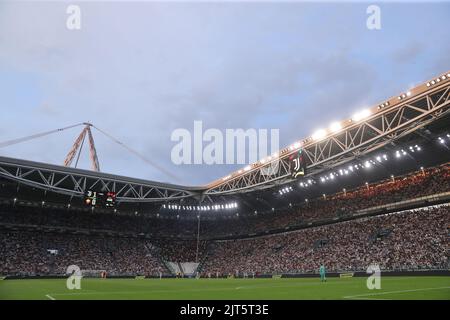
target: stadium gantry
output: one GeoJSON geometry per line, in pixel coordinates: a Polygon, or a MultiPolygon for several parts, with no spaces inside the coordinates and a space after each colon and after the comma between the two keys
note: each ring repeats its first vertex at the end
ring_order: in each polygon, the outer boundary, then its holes
{"type": "Polygon", "coordinates": [[[204,188],[181,186],[108,174],[100,172],[100,167],[91,130],[92,126],[131,152],[135,153],[145,161],[154,166],[156,165],[107,133],[89,123],[81,123],[75,125],[1,143],[0,148],[22,142],[83,125],[83,129],[64,160],[64,166],[60,166],[12,158],[0,157],[0,176],[30,186],[74,197],[82,197],[87,190],[100,189],[104,191],[116,191],[118,202],[131,202],[136,201],[145,202],[177,200],[195,195],[204,188]],[[92,171],[76,168],[86,134],[88,136],[90,148],[90,156],[92,167],[92,171]],[[69,167],[78,153],[74,168],[69,167]]]}
{"type": "Polygon", "coordinates": [[[369,153],[420,129],[434,121],[444,116],[449,112],[450,100],[450,74],[447,72],[430,81],[417,86],[404,93],[389,99],[377,106],[357,114],[351,119],[344,121],[333,128],[329,132],[323,131],[283,149],[276,155],[233,173],[208,185],[207,194],[222,194],[249,191],[259,188],[268,188],[292,181],[289,156],[301,148],[306,155],[309,175],[317,174],[326,169],[332,168],[369,153]],[[274,171],[270,169],[274,164],[278,168],[274,171]]]}
{"type": "Polygon", "coordinates": [[[450,108],[450,73],[446,72],[399,95],[390,98],[378,105],[362,112],[347,120],[341,122],[329,130],[323,130],[307,138],[297,142],[262,160],[205,186],[191,187],[132,178],[99,172],[99,165],[90,128],[94,127],[117,143],[153,166],[161,170],[158,166],[107,133],[89,123],[83,123],[18,139],[0,143],[0,148],[79,126],[85,127],[68,154],[63,166],[54,165],[12,158],[0,157],[0,176],[21,184],[74,197],[82,197],[87,190],[99,188],[103,191],[117,192],[117,202],[165,202],[192,198],[198,203],[206,197],[211,201],[212,197],[230,194],[236,194],[270,188],[292,182],[290,156],[301,149],[305,154],[308,171],[306,176],[314,176],[324,171],[368,154],[413,133],[421,135],[420,130],[440,119],[446,119],[450,108]],[[89,139],[93,172],[69,167],[73,161],[76,153],[80,151],[87,133],[89,139]]]}

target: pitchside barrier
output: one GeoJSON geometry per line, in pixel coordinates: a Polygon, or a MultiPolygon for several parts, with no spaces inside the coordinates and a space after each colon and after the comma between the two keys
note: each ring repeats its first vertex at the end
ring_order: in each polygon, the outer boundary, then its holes
{"type": "Polygon", "coordinates": [[[339,276],[341,278],[351,278],[355,275],[354,274],[353,272],[348,272],[350,273],[340,273],[339,276]]]}
{"type": "MultiPolygon", "coordinates": [[[[399,271],[381,270],[382,276],[450,276],[450,270],[449,269],[445,270],[397,270],[399,271]]],[[[327,272],[326,275],[327,278],[331,278],[335,277],[342,278],[348,277],[347,274],[352,274],[352,277],[367,277],[370,275],[363,271],[354,271],[350,272],[327,272]]],[[[317,278],[320,276],[319,273],[290,273],[286,274],[282,274],[282,278],[317,278]]],[[[265,275],[258,275],[257,278],[268,277],[265,275]]]]}
{"type": "Polygon", "coordinates": [[[102,278],[104,273],[105,274],[106,274],[106,270],[81,270],[81,274],[83,278],[102,278]]]}
{"type": "MultiPolygon", "coordinates": [[[[445,270],[429,270],[391,271],[381,270],[381,275],[384,276],[450,276],[450,268],[445,270]]],[[[32,279],[67,279],[68,275],[15,275],[7,276],[9,275],[0,277],[0,280],[32,279]]],[[[255,275],[255,278],[264,278],[268,279],[275,278],[319,278],[319,273],[310,273],[296,274],[290,273],[288,274],[275,275],[269,274],[263,274],[255,275]]],[[[326,273],[327,278],[335,277],[340,278],[344,275],[344,279],[346,274],[352,274],[352,277],[367,277],[370,275],[363,271],[357,271],[353,272],[338,272],[326,273]]],[[[143,276],[141,275],[107,275],[108,279],[114,278],[125,279],[136,279],[144,276],[147,279],[158,279],[161,277],[154,275],[143,276]]],[[[219,278],[224,279],[243,278],[243,276],[236,277],[235,275],[228,276],[219,276],[219,278]]],[[[172,275],[163,275],[162,278],[176,278],[172,275]]],[[[202,279],[209,279],[206,277],[202,277],[202,279]]],[[[211,279],[216,279],[216,277],[212,277],[211,279]]]]}

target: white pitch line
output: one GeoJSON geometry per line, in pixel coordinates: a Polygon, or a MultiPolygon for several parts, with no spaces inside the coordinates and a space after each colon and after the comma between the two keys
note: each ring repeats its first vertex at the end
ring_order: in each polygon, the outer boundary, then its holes
{"type": "MultiPolygon", "coordinates": [[[[390,299],[375,298],[361,297],[354,297],[356,298],[351,298],[349,299],[356,300],[392,300],[390,299]]],[[[348,297],[343,297],[346,298],[348,297]]]]}
{"type": "Polygon", "coordinates": [[[349,299],[370,299],[366,297],[384,295],[388,294],[401,293],[413,292],[422,291],[439,290],[446,289],[450,289],[450,287],[436,287],[434,288],[429,288],[413,289],[407,290],[391,291],[375,293],[364,294],[349,296],[345,296],[342,298],[349,299]]]}
{"type": "MultiPolygon", "coordinates": [[[[221,288],[201,288],[182,290],[177,290],[177,292],[198,292],[217,291],[240,290],[250,289],[269,288],[280,288],[295,287],[303,289],[310,287],[321,285],[321,283],[304,283],[300,284],[296,283],[274,284],[276,283],[270,285],[266,284],[258,284],[221,288]]],[[[46,295],[47,299],[56,300],[55,296],[89,295],[109,295],[124,294],[137,293],[142,294],[150,292],[153,293],[167,293],[174,292],[174,290],[153,290],[149,291],[145,290],[135,291],[137,290],[127,291],[104,292],[84,289],[82,292],[58,293],[53,293],[46,295]]],[[[366,300],[387,300],[380,298],[376,298],[377,296],[400,293],[423,291],[450,289],[448,285],[447,287],[439,287],[415,289],[394,291],[378,292],[347,296],[342,297],[345,299],[366,300]]],[[[333,282],[329,284],[341,284],[338,282],[333,282]]]]}
{"type": "Polygon", "coordinates": [[[320,283],[310,283],[307,285],[301,285],[289,283],[283,285],[252,285],[235,287],[215,288],[199,288],[195,289],[175,290],[171,289],[167,290],[159,290],[145,291],[147,290],[139,291],[134,290],[132,291],[112,291],[114,292],[106,291],[97,291],[85,292],[89,290],[81,290],[80,292],[58,293],[52,293],[53,296],[63,296],[86,295],[112,295],[121,294],[144,293],[171,293],[175,291],[178,292],[195,292],[218,291],[238,290],[247,289],[272,288],[300,287],[299,288],[311,286],[317,286],[322,284],[320,283]]]}
{"type": "MultiPolygon", "coordinates": [[[[131,294],[138,293],[136,294],[154,293],[162,293],[185,292],[205,292],[218,291],[241,290],[249,289],[268,288],[286,288],[295,287],[303,289],[308,286],[300,286],[296,285],[296,286],[291,285],[259,286],[241,286],[237,287],[217,288],[202,288],[196,289],[176,290],[170,290],[136,291],[137,290],[129,291],[105,291],[85,292],[87,291],[64,293],[52,293],[53,296],[66,296],[89,295],[108,295],[127,294],[131,294]]],[[[357,299],[371,299],[369,298],[354,298],[357,299]]],[[[55,298],[52,299],[56,300],[55,298]]]]}

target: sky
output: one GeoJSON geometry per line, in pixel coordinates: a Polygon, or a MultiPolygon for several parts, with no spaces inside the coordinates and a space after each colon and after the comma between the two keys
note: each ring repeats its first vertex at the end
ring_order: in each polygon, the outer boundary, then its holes
{"type": "MultiPolygon", "coordinates": [[[[204,129],[279,129],[280,148],[308,136],[319,128],[326,128],[331,122],[348,118],[357,111],[381,102],[450,69],[450,2],[380,2],[381,30],[369,30],[366,25],[368,2],[219,2],[84,1],[80,2],[0,1],[0,142],[88,121],[99,127],[169,172],[170,176],[137,157],[95,130],[93,132],[102,172],[186,185],[203,185],[239,169],[244,165],[173,164],[170,153],[176,142],[170,141],[174,129],[183,128],[192,132],[195,121],[202,121],[204,129]],[[81,30],[69,30],[66,26],[67,6],[75,3],[81,8],[81,30]]],[[[62,164],[82,126],[45,137],[0,149],[0,155],[56,164],[62,164]]],[[[89,169],[89,156],[85,147],[78,167],[89,169]]]]}

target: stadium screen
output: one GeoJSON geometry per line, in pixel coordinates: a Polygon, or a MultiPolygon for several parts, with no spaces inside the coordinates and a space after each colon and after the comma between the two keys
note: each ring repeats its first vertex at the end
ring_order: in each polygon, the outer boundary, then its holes
{"type": "Polygon", "coordinates": [[[294,179],[295,178],[306,175],[306,161],[302,149],[299,150],[288,158],[290,159],[291,175],[294,179]]]}
{"type": "Polygon", "coordinates": [[[88,190],[85,195],[85,204],[93,207],[97,207],[106,208],[111,207],[111,208],[115,207],[116,196],[116,192],[99,192],[91,190],[88,190]]]}

